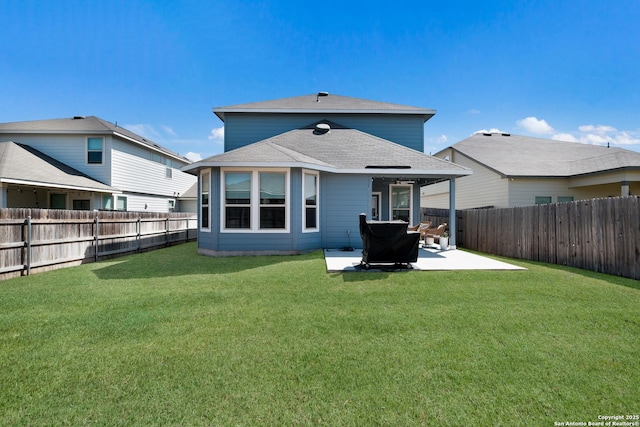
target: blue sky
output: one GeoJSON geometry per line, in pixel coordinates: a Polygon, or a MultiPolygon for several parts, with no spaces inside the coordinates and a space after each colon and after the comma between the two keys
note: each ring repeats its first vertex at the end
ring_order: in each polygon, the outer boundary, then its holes
{"type": "Polygon", "coordinates": [[[425,152],[433,153],[481,130],[498,130],[510,133],[617,146],[640,152],[640,4],[637,0],[593,1],[536,0],[526,1],[318,1],[143,1],[137,0],[53,1],[3,0],[0,7],[0,122],[94,115],[126,127],[183,155],[205,157],[222,152],[222,124],[210,108],[328,91],[336,94],[435,109],[438,113],[425,124],[425,152]]]}

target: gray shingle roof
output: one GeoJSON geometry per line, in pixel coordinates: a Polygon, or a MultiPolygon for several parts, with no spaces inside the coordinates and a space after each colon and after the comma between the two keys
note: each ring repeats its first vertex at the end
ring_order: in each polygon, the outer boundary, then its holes
{"type": "Polygon", "coordinates": [[[145,145],[154,150],[179,159],[187,163],[192,163],[188,159],[151,141],[124,128],[95,116],[78,116],[71,118],[67,118],[14,122],[0,123],[0,134],[5,133],[46,133],[69,134],[118,134],[123,136],[140,144],[145,145]]]}
{"type": "Polygon", "coordinates": [[[323,96],[315,94],[258,102],[249,103],[213,108],[213,112],[223,121],[226,113],[260,112],[265,113],[373,113],[398,114],[410,114],[424,116],[424,122],[435,114],[435,110],[403,105],[369,100],[338,95],[330,94],[323,96]]]}
{"type": "Polygon", "coordinates": [[[622,168],[640,168],[640,153],[619,148],[609,148],[601,146],[506,134],[476,134],[453,145],[453,149],[505,176],[550,177],[565,177],[593,173],[622,168]]]}
{"type": "Polygon", "coordinates": [[[193,171],[201,167],[216,166],[277,167],[307,167],[331,172],[346,173],[361,173],[386,175],[393,174],[405,176],[458,176],[470,174],[471,171],[463,167],[366,133],[358,130],[348,128],[326,121],[321,121],[330,125],[331,130],[325,133],[316,131],[315,124],[302,128],[290,131],[259,142],[202,160],[184,169],[193,171]]]}
{"type": "Polygon", "coordinates": [[[0,181],[4,182],[36,185],[40,186],[82,190],[112,193],[121,191],[97,181],[77,170],[52,158],[37,150],[27,145],[11,142],[0,142],[0,181]]]}

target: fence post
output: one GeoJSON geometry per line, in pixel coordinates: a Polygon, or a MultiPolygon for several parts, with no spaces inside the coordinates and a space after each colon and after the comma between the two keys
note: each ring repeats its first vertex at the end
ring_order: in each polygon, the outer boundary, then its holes
{"type": "Polygon", "coordinates": [[[165,221],[166,221],[165,231],[166,241],[166,246],[169,246],[169,242],[170,234],[169,235],[170,229],[170,221],[168,215],[165,221]]]}
{"type": "Polygon", "coordinates": [[[97,262],[98,260],[99,240],[99,218],[97,215],[94,220],[95,227],[94,236],[94,261],[97,262]]]}
{"type": "Polygon", "coordinates": [[[138,252],[141,252],[142,247],[141,234],[141,217],[139,216],[137,220],[137,226],[136,224],[137,230],[137,234],[136,238],[138,242],[138,252]]]}
{"type": "Polygon", "coordinates": [[[28,216],[25,220],[25,252],[23,262],[24,268],[26,268],[26,275],[29,276],[30,274],[31,263],[32,251],[31,240],[32,242],[32,227],[31,216],[28,216]]]}

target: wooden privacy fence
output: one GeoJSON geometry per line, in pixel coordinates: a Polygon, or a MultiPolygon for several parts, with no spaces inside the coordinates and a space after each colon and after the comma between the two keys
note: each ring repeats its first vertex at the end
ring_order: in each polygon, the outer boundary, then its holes
{"type": "Polygon", "coordinates": [[[0,209],[0,279],[89,262],[130,253],[143,251],[196,239],[197,218],[192,214],[184,213],[158,213],[95,211],[80,211],[13,208],[15,209],[0,209]]]}
{"type": "MultiPolygon", "coordinates": [[[[564,265],[636,279],[640,279],[640,197],[626,197],[593,199],[562,203],[510,208],[461,210],[456,212],[457,222],[456,239],[459,246],[486,253],[515,258],[564,265]]],[[[448,210],[423,210],[424,219],[431,219],[434,223],[447,222],[448,210]]]]}

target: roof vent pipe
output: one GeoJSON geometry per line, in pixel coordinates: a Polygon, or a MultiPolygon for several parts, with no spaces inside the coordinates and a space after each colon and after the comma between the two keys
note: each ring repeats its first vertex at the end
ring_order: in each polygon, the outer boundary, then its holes
{"type": "Polygon", "coordinates": [[[324,91],[320,92],[318,92],[317,95],[316,102],[319,102],[319,98],[321,97],[325,97],[329,95],[328,92],[324,91]]]}

